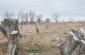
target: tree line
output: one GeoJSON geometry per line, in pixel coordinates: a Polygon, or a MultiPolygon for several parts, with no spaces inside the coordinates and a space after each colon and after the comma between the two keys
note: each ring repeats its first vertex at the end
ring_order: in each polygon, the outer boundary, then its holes
{"type": "MultiPolygon", "coordinates": [[[[45,19],[47,20],[44,21],[42,20],[43,16],[42,14],[36,14],[34,11],[24,12],[21,10],[20,10],[18,15],[18,19],[20,22],[20,23],[24,24],[28,24],[28,23],[32,24],[37,23],[41,24],[44,23],[50,23],[51,21],[49,17],[45,19]],[[36,20],[36,21],[35,22],[35,20],[36,20]]],[[[7,11],[4,13],[4,17],[7,18],[13,18],[14,15],[15,14],[7,11]]],[[[52,16],[52,17],[55,21],[57,23],[58,22],[58,18],[59,14],[58,13],[54,13],[52,16]]]]}

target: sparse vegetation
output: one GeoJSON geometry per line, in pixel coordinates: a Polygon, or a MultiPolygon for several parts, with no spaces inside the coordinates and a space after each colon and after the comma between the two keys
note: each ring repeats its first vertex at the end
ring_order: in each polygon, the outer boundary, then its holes
{"type": "MultiPolygon", "coordinates": [[[[74,24],[70,23],[64,23],[66,24],[62,23],[57,24],[59,23],[55,24],[56,23],[50,23],[49,26],[51,28],[47,29],[45,28],[45,24],[39,25],[37,25],[37,26],[39,30],[39,35],[37,32],[36,34],[36,29],[35,25],[27,24],[26,25],[22,24],[22,28],[23,30],[20,29],[20,32],[22,36],[22,38],[19,38],[19,50],[21,50],[31,52],[39,52],[48,51],[52,51],[56,53],[57,54],[59,54],[59,50],[58,45],[56,41],[53,41],[51,40],[55,38],[53,36],[60,38],[61,42],[60,42],[61,44],[64,40],[65,42],[66,36],[69,34],[67,34],[70,30],[70,29],[74,28],[74,29],[83,27],[84,29],[85,27],[84,25],[83,24],[85,23],[81,22],[83,23],[78,23],[81,25],[82,25],[84,26],[79,26],[78,24],[76,21],[74,24]]],[[[6,47],[6,46],[1,45],[5,43],[3,42],[6,40],[2,41],[3,39],[7,39],[5,38],[4,37],[1,33],[0,36],[3,36],[1,37],[3,38],[0,37],[1,40],[0,41],[0,43],[2,43],[0,46],[2,46],[0,49],[0,50],[3,54],[4,52],[5,54],[4,49],[7,49],[3,47],[6,47]],[[3,51],[2,49],[3,48],[3,51]]]]}
{"type": "MultiPolygon", "coordinates": [[[[53,52],[57,54],[58,55],[60,55],[59,51],[59,47],[61,43],[63,43],[67,37],[68,33],[70,30],[71,29],[73,28],[74,29],[82,27],[85,28],[84,22],[83,21],[81,22],[78,21],[78,22],[75,21],[74,23],[73,20],[69,20],[69,22],[65,22],[63,19],[63,22],[59,22],[58,17],[59,15],[58,14],[54,14],[53,16],[55,20],[56,23],[52,23],[50,19],[51,18],[47,18],[44,22],[41,18],[42,18],[42,16],[40,13],[39,15],[35,14],[36,13],[32,11],[28,12],[30,13],[24,12],[23,13],[21,9],[18,16],[18,20],[20,21],[18,26],[19,30],[18,30],[21,37],[22,35],[22,38],[18,38],[18,42],[19,46],[18,44],[17,49],[19,51],[33,52],[37,53],[38,51],[38,53],[43,52],[53,52]],[[30,17],[30,22],[29,20],[30,17]],[[36,18],[36,22],[35,20],[36,18]]],[[[0,35],[4,38],[0,38],[1,45],[0,46],[1,48],[0,49],[1,53],[0,54],[2,55],[6,54],[6,51],[5,51],[7,48],[7,46],[4,46],[2,45],[8,41],[5,42],[5,41],[6,40],[2,41],[1,40],[6,39],[7,38],[3,37],[2,32],[5,36],[6,34],[6,32],[3,32],[6,30],[2,30],[4,29],[0,27],[2,33],[0,33],[0,35]]],[[[13,15],[14,14],[8,13],[6,11],[5,16],[5,17],[11,19],[11,18],[13,15]]]]}
{"type": "Polygon", "coordinates": [[[85,0],[0,0],[0,55],[85,55],[85,22],[85,10],[84,12],[85,6],[85,0]]]}
{"type": "Polygon", "coordinates": [[[30,48],[25,46],[21,47],[22,46],[17,47],[19,48],[19,51],[23,51],[26,52],[24,51],[28,52],[32,52],[36,53],[43,52],[45,51],[43,46],[38,45],[37,47],[36,44],[33,48],[32,45],[30,48]]]}

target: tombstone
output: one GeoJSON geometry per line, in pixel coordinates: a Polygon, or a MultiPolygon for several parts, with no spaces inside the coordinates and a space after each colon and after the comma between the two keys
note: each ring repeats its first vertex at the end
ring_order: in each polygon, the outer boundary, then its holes
{"type": "Polygon", "coordinates": [[[0,30],[7,38],[8,40],[8,46],[6,55],[15,55],[16,51],[17,53],[16,49],[18,40],[17,41],[19,32],[18,25],[18,20],[16,19],[4,19],[4,21],[1,21],[0,30]]]}
{"type": "Polygon", "coordinates": [[[60,50],[61,55],[85,55],[85,31],[81,28],[77,30],[73,30],[72,28],[72,32],[70,32],[68,37],[64,43],[62,44],[61,44],[60,48],[61,52],[60,50]]]}

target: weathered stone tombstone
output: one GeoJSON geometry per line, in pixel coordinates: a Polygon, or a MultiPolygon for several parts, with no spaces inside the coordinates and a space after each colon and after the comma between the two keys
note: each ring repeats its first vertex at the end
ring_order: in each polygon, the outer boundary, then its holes
{"type": "Polygon", "coordinates": [[[1,21],[0,29],[3,34],[7,37],[8,41],[8,47],[6,55],[15,55],[17,45],[18,39],[19,30],[18,27],[18,20],[16,19],[6,19],[8,18],[4,19],[4,21],[1,21]]]}
{"type": "Polygon", "coordinates": [[[77,30],[72,30],[72,32],[70,32],[68,37],[64,43],[62,44],[61,44],[60,48],[61,52],[60,50],[61,55],[85,55],[85,32],[82,28],[77,30]]]}

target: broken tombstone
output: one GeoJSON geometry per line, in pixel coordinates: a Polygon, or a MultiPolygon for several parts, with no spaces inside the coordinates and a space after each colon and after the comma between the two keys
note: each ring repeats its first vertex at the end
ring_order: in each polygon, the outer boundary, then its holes
{"type": "Polygon", "coordinates": [[[60,45],[60,48],[61,52],[60,50],[61,55],[85,55],[85,30],[81,28],[80,29],[74,30],[72,28],[72,30],[69,34],[65,42],[64,43],[60,45]]]}

